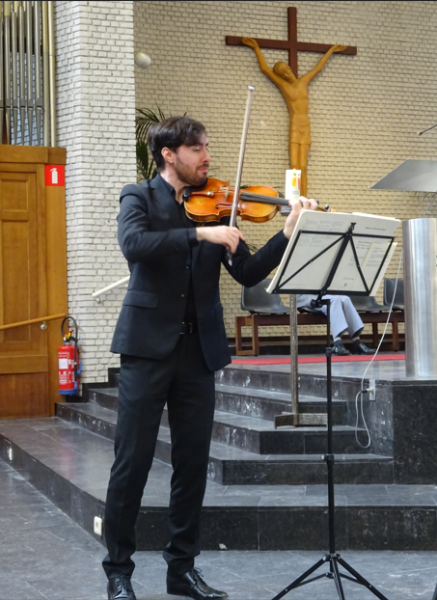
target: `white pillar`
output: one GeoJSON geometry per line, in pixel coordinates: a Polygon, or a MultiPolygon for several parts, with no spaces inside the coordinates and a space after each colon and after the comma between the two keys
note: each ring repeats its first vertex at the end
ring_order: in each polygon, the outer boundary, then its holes
{"type": "Polygon", "coordinates": [[[78,321],[84,383],[106,380],[108,366],[117,366],[118,358],[109,354],[110,342],[125,288],[111,291],[99,305],[91,296],[92,292],[128,275],[127,264],[120,252],[117,241],[116,217],[119,205],[119,193],[124,184],[136,182],[135,133],[135,101],[133,25],[133,1],[65,1],[57,0],[55,6],[57,121],[58,125],[58,145],[67,148],[66,186],[69,305],[69,312],[78,321]]]}
{"type": "Polygon", "coordinates": [[[437,270],[436,266],[437,246],[437,218],[422,218],[403,221],[404,267],[405,321],[406,376],[411,377],[425,377],[434,380],[437,376],[437,270]]]}

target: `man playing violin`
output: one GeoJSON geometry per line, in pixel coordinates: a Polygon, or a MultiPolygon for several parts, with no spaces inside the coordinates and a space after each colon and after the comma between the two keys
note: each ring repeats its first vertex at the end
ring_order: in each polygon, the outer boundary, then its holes
{"type": "Polygon", "coordinates": [[[106,502],[105,531],[108,553],[103,562],[108,581],[108,600],[136,599],[130,581],[134,568],[135,536],[134,529],[149,471],[152,464],[161,416],[166,403],[171,434],[173,472],[168,516],[170,540],[164,551],[164,558],[168,564],[167,589],[169,594],[189,596],[198,600],[226,598],[227,594],[209,587],[194,566],[194,559],[199,553],[199,519],[205,490],[215,401],[214,372],[231,362],[219,293],[221,263],[241,285],[253,286],[268,276],[280,261],[302,208],[316,209],[316,202],[303,198],[290,202],[291,210],[283,229],[275,235],[256,254],[251,255],[240,230],[227,225],[227,219],[197,227],[185,214],[183,198],[187,188],[206,184],[210,159],[206,131],[204,125],[187,117],[172,117],[152,126],[148,135],[149,146],[158,168],[158,174],[153,180],[123,187],[118,222],[118,240],[131,272],[130,282],[115,331],[111,351],[121,355],[118,419],[115,442],[115,461],[112,467],[106,502]],[[227,249],[233,253],[232,266],[226,260],[227,249]]]}

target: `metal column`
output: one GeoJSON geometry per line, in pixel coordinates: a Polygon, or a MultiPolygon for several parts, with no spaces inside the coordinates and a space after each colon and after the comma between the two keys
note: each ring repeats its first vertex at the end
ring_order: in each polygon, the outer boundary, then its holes
{"type": "Polygon", "coordinates": [[[437,248],[437,220],[433,218],[403,221],[405,320],[406,356],[406,375],[412,377],[437,377],[437,270],[436,266],[437,248]]]}

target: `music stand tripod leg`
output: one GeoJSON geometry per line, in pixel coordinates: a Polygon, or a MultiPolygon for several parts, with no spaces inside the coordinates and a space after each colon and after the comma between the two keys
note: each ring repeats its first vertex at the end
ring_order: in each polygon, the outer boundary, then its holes
{"type": "MultiPolygon", "coordinates": [[[[332,439],[332,383],[331,360],[333,350],[330,346],[330,299],[321,300],[324,293],[323,289],[316,302],[327,307],[327,345],[326,350],[327,372],[327,452],[323,457],[327,465],[328,475],[328,516],[329,538],[329,553],[317,562],[304,573],[275,596],[272,600],[278,600],[294,589],[324,577],[334,580],[340,600],[346,600],[341,580],[342,577],[357,584],[364,586],[380,600],[388,600],[387,598],[344,561],[335,549],[335,522],[334,479],[333,475],[334,465],[334,459],[332,439]],[[319,576],[308,579],[318,568],[329,561],[330,571],[319,576]],[[339,572],[338,564],[342,565],[353,577],[339,572]]],[[[432,600],[437,600],[436,594],[432,600]]]]}
{"type": "MultiPolygon", "coordinates": [[[[275,596],[272,600],[279,600],[288,593],[288,592],[309,582],[305,580],[315,571],[326,562],[327,557],[323,557],[305,572],[275,596]]],[[[314,578],[313,580],[319,579],[326,576],[324,574],[314,578]]]]}
{"type": "Polygon", "coordinates": [[[331,570],[333,577],[337,590],[340,600],[345,600],[344,592],[341,580],[341,575],[338,568],[337,561],[336,563],[337,556],[331,554],[330,558],[330,562],[331,570]]]}
{"type": "Polygon", "coordinates": [[[380,592],[369,582],[361,575],[356,571],[338,554],[337,559],[338,563],[346,569],[352,576],[353,574],[354,579],[347,577],[344,575],[342,576],[364,586],[365,587],[381,600],[387,600],[385,596],[380,592]]]}

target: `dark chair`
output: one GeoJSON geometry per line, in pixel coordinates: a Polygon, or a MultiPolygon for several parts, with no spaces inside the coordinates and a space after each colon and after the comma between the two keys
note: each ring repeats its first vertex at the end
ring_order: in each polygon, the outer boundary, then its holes
{"type": "Polygon", "coordinates": [[[358,312],[369,312],[373,313],[382,312],[388,312],[389,307],[384,304],[378,304],[376,300],[373,296],[361,296],[351,295],[350,298],[354,306],[358,312]]]}
{"type": "Polygon", "coordinates": [[[266,279],[254,286],[249,288],[242,286],[241,299],[241,310],[251,312],[249,313],[268,314],[288,314],[289,310],[283,303],[279,294],[271,294],[266,291],[266,288],[271,284],[271,279],[266,279]]]}
{"type": "MultiPolygon", "coordinates": [[[[384,303],[390,307],[391,303],[393,299],[393,295],[396,282],[396,279],[385,278],[384,281],[383,295],[383,299],[384,303]]],[[[393,307],[394,310],[404,310],[404,280],[400,277],[397,284],[393,307]]]]}
{"type": "Polygon", "coordinates": [[[289,310],[283,303],[278,294],[270,294],[266,290],[272,279],[266,279],[255,286],[248,288],[243,286],[241,296],[241,310],[250,312],[250,316],[236,316],[235,321],[236,355],[259,355],[259,335],[258,330],[259,326],[285,325],[289,325],[289,310]],[[252,347],[243,351],[242,339],[242,327],[252,327],[252,347]]]}

